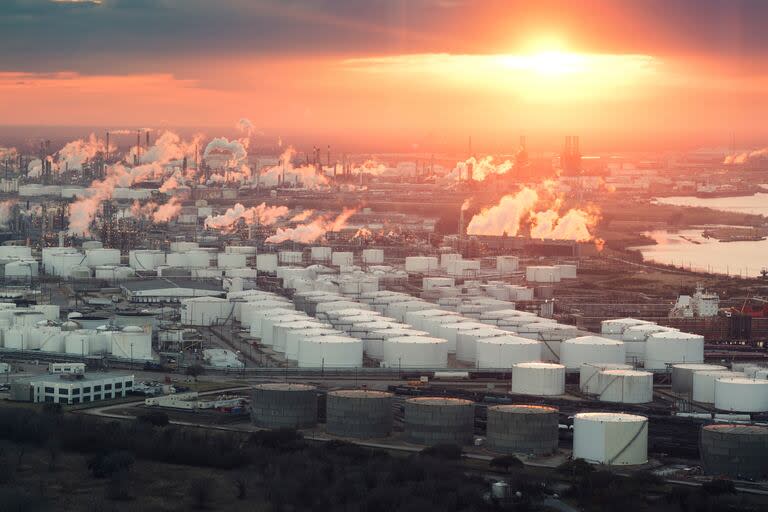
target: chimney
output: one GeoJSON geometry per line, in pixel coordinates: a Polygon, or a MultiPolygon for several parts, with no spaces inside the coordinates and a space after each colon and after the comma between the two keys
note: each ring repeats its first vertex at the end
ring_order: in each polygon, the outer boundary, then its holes
{"type": "Polygon", "coordinates": [[[136,162],[137,166],[140,159],[141,151],[141,132],[137,130],[137,145],[136,162]]]}
{"type": "Polygon", "coordinates": [[[146,138],[146,148],[148,149],[150,146],[150,133],[148,130],[146,133],[145,131],[146,138]]]}
{"type": "Polygon", "coordinates": [[[64,243],[65,231],[59,231],[58,236],[58,241],[59,247],[64,247],[64,243]]]}
{"type": "Polygon", "coordinates": [[[106,133],[106,145],[105,156],[105,160],[106,162],[109,158],[109,155],[110,135],[108,131],[106,133]]]}

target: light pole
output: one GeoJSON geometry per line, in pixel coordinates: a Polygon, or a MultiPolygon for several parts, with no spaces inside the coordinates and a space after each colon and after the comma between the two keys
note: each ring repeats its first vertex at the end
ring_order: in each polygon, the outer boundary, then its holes
{"type": "Polygon", "coordinates": [[[130,367],[132,370],[133,366],[133,347],[134,343],[132,341],[130,344],[130,367]]]}

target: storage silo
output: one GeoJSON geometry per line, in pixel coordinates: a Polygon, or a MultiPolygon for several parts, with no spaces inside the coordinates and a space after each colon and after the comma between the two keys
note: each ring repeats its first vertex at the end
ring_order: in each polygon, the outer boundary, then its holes
{"type": "Polygon", "coordinates": [[[445,324],[449,324],[469,321],[465,318],[449,311],[450,314],[446,315],[425,316],[420,322],[422,329],[430,333],[431,336],[437,337],[441,337],[441,326],[445,324]]]}
{"type": "Polygon", "coordinates": [[[315,320],[310,317],[305,317],[308,319],[302,320],[288,320],[284,322],[278,322],[273,325],[273,348],[276,352],[285,353],[287,349],[287,335],[294,330],[304,330],[322,328],[329,328],[330,326],[315,320]]]}
{"type": "Polygon", "coordinates": [[[319,262],[330,262],[331,260],[332,248],[325,246],[315,246],[310,248],[310,257],[312,261],[319,262]]]}
{"type": "Polygon", "coordinates": [[[685,363],[702,363],[704,358],[704,336],[675,331],[653,333],[647,338],[646,345],[645,369],[666,369],[668,364],[685,363]]]}
{"type": "Polygon", "coordinates": [[[697,402],[713,404],[715,400],[715,382],[718,378],[729,377],[742,377],[741,373],[737,372],[717,370],[711,371],[704,370],[702,371],[697,371],[693,373],[692,400],[697,402]]]}
{"type": "Polygon", "coordinates": [[[443,339],[417,335],[391,336],[383,341],[382,350],[382,360],[389,368],[447,368],[447,342],[443,339]]]}
{"type": "Polygon", "coordinates": [[[437,257],[419,256],[405,257],[405,270],[409,273],[427,273],[439,271],[439,265],[437,257]]]}
{"type": "MultiPolygon", "coordinates": [[[[284,310],[276,309],[261,319],[261,330],[258,335],[263,345],[269,346],[273,346],[275,342],[274,337],[274,328],[275,324],[289,322],[310,320],[312,318],[302,313],[289,310],[284,310]]],[[[254,336],[254,323],[251,324],[251,335],[254,336]]]]}
{"type": "Polygon", "coordinates": [[[574,418],[573,459],[583,459],[587,462],[617,466],[646,464],[647,459],[648,421],[646,417],[635,415],[619,413],[577,413],[574,418]]]}
{"type": "Polygon", "coordinates": [[[556,264],[555,267],[558,271],[560,275],[561,279],[577,279],[577,264],[556,264]]]}
{"type": "Polygon", "coordinates": [[[758,481],[768,479],[768,427],[756,425],[730,424],[704,425],[701,430],[700,443],[702,466],[706,474],[717,476],[726,476],[733,479],[758,481]]]}
{"type": "Polygon", "coordinates": [[[519,258],[516,256],[496,256],[496,270],[501,274],[507,274],[518,271],[519,263],[519,258]]]}
{"type": "Polygon", "coordinates": [[[33,328],[37,326],[40,321],[45,321],[45,314],[41,311],[36,311],[29,309],[23,310],[13,311],[13,326],[20,328],[33,328]]]}
{"type": "Polygon", "coordinates": [[[768,412],[768,380],[759,380],[735,377],[722,377],[715,380],[715,398],[714,405],[716,409],[723,411],[748,413],[761,412],[768,412]]]}
{"type": "Polygon", "coordinates": [[[363,439],[383,438],[389,436],[392,430],[393,419],[392,400],[393,394],[380,391],[354,389],[356,390],[340,390],[328,392],[326,398],[326,429],[329,434],[344,437],[363,439]]]}
{"type": "Polygon", "coordinates": [[[468,400],[452,398],[430,397],[417,397],[406,400],[404,410],[404,429],[407,439],[411,442],[425,445],[450,444],[464,445],[472,442],[474,434],[474,404],[468,400]]]}
{"type": "Polygon", "coordinates": [[[298,265],[302,263],[303,259],[303,253],[299,251],[279,251],[278,254],[278,260],[280,264],[287,265],[298,265]]]}
{"type": "Polygon", "coordinates": [[[242,268],[246,266],[246,255],[237,253],[221,252],[217,254],[217,268],[242,268]]]}
{"type": "Polygon", "coordinates": [[[158,267],[166,264],[166,257],[164,252],[157,250],[131,250],[129,253],[129,266],[138,271],[153,271],[158,267]]]}
{"type": "Polygon", "coordinates": [[[565,388],[565,366],[553,363],[533,362],[526,362],[513,365],[512,372],[511,393],[541,396],[551,396],[564,394],[565,388]]]}
{"type": "Polygon", "coordinates": [[[506,454],[517,453],[539,455],[554,453],[558,447],[559,421],[557,408],[534,405],[498,405],[487,408],[487,426],[486,439],[488,450],[506,454]]]}
{"type": "Polygon", "coordinates": [[[115,266],[120,264],[120,249],[102,248],[99,249],[91,249],[85,251],[86,260],[86,264],[90,267],[106,266],[110,265],[115,266]]]}
{"type": "Polygon", "coordinates": [[[579,387],[582,392],[588,394],[598,394],[600,389],[599,382],[599,374],[601,371],[618,369],[627,370],[631,370],[632,366],[623,363],[619,364],[601,363],[585,363],[580,367],[579,382],[579,387]]]}
{"type": "Polygon", "coordinates": [[[389,326],[383,329],[379,329],[372,332],[365,338],[365,347],[366,353],[370,358],[381,359],[384,357],[384,342],[389,338],[405,336],[429,336],[428,332],[398,326],[396,327],[389,326]]]}
{"type": "Polygon", "coordinates": [[[433,304],[433,307],[428,309],[409,311],[405,313],[405,322],[416,328],[424,330],[423,320],[429,317],[433,317],[450,315],[454,313],[444,310],[435,308],[433,304]]]}
{"type": "Polygon", "coordinates": [[[315,317],[322,320],[327,320],[330,311],[365,307],[360,303],[348,300],[330,300],[328,301],[322,301],[317,303],[315,310],[315,317]]]}
{"type": "Polygon", "coordinates": [[[400,322],[405,322],[407,312],[434,309],[434,304],[418,299],[406,301],[392,303],[388,305],[384,312],[385,315],[393,318],[400,322]]]}
{"type": "Polygon", "coordinates": [[[603,370],[598,374],[599,386],[598,397],[600,401],[629,404],[639,404],[648,403],[653,401],[653,374],[649,372],[644,371],[617,369],[611,370],[603,370]]]}
{"type": "Polygon", "coordinates": [[[675,393],[689,395],[693,392],[693,377],[696,371],[728,371],[725,366],[709,364],[674,364],[672,367],[672,391],[675,393]]]}
{"type": "MultiPolygon", "coordinates": [[[[258,321],[258,319],[263,318],[264,312],[277,309],[298,313],[290,302],[281,300],[270,300],[260,301],[249,301],[241,303],[235,305],[235,311],[239,305],[241,326],[246,328],[254,326],[258,321]]],[[[255,331],[260,332],[260,324],[255,331]]]]}
{"type": "Polygon", "coordinates": [[[483,323],[487,323],[490,325],[497,325],[499,319],[512,318],[519,318],[524,317],[528,319],[529,323],[537,322],[538,316],[534,313],[512,309],[499,309],[501,310],[486,311],[481,313],[479,321],[483,323]]]}
{"type": "Polygon", "coordinates": [[[621,364],[625,362],[626,357],[624,343],[617,340],[596,336],[583,336],[563,341],[560,347],[560,362],[568,368],[575,369],[580,369],[584,363],[600,363],[621,364]]]}
{"type": "Polygon", "coordinates": [[[317,392],[314,386],[302,384],[284,383],[268,383],[255,385],[252,393],[251,412],[251,417],[254,424],[259,427],[273,429],[286,428],[297,429],[310,428],[315,426],[317,422],[317,392]]]}
{"type": "Polygon", "coordinates": [[[362,260],[364,264],[373,265],[384,264],[384,253],[383,249],[364,249],[362,252],[362,260]]]}
{"type": "Polygon", "coordinates": [[[612,319],[601,321],[601,336],[617,339],[621,339],[623,333],[627,328],[638,325],[649,324],[653,324],[653,322],[631,318],[620,318],[616,319],[612,319]]]}
{"type": "Polygon", "coordinates": [[[68,354],[76,354],[84,357],[90,354],[90,347],[89,343],[91,336],[88,332],[78,331],[73,331],[71,332],[67,332],[65,338],[65,352],[68,354]]]}
{"type": "Polygon", "coordinates": [[[31,306],[32,311],[43,313],[44,319],[50,321],[58,321],[60,318],[60,306],[53,304],[37,304],[31,306]]]}
{"type": "Polygon", "coordinates": [[[476,363],[477,355],[477,340],[486,338],[501,337],[508,337],[510,332],[488,326],[490,327],[482,329],[477,329],[457,331],[456,337],[457,341],[456,350],[456,359],[462,361],[470,363],[476,363]]]}
{"type": "Polygon", "coordinates": [[[37,343],[41,352],[61,353],[65,352],[65,348],[64,335],[61,331],[60,327],[49,325],[41,325],[33,329],[30,329],[30,335],[38,338],[37,343]]]}
{"type": "Polygon", "coordinates": [[[362,366],[363,349],[361,340],[349,336],[337,335],[305,337],[300,340],[297,362],[300,368],[354,368],[362,366]]]}
{"type": "Polygon", "coordinates": [[[476,368],[510,368],[517,363],[528,362],[537,362],[541,360],[542,348],[541,342],[507,334],[503,336],[477,339],[476,344],[476,368]]]}

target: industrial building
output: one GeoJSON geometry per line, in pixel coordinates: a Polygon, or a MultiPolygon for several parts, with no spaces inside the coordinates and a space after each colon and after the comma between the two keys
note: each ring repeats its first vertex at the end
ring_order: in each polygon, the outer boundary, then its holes
{"type": "Polygon", "coordinates": [[[10,393],[11,400],[42,403],[78,404],[124,397],[133,389],[134,375],[115,372],[93,374],[75,373],[49,374],[15,379],[11,384],[10,393]]]}

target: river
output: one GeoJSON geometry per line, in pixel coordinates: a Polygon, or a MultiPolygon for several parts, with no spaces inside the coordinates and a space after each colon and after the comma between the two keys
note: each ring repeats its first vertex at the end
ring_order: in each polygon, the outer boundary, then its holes
{"type": "MultiPolygon", "coordinates": [[[[751,196],[707,198],[701,198],[693,196],[674,196],[654,198],[653,201],[659,204],[682,206],[705,207],[717,210],[740,213],[763,215],[768,216],[768,193],[759,192],[751,196]]],[[[766,188],[762,184],[760,188],[766,188]]]]}

